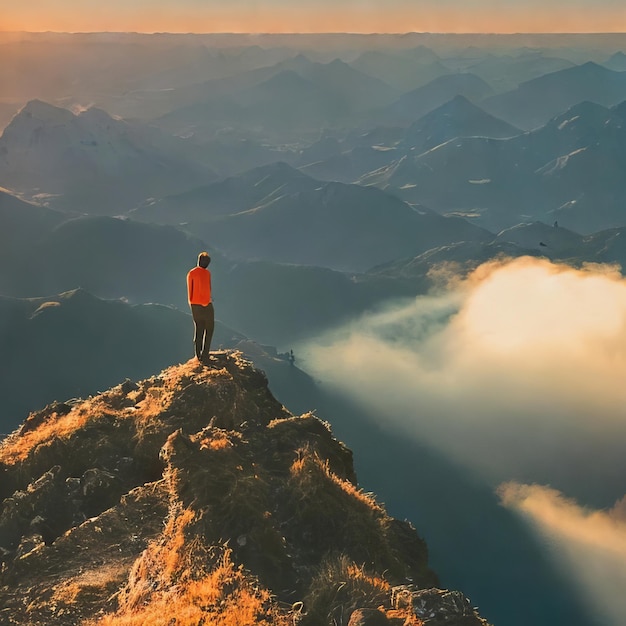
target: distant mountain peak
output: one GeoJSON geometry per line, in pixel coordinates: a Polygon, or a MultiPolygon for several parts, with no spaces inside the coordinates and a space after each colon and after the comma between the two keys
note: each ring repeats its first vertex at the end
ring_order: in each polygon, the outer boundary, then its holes
{"type": "Polygon", "coordinates": [[[351,67],[345,62],[339,58],[335,58],[327,64],[330,67],[351,67]]]}
{"type": "Polygon", "coordinates": [[[500,138],[516,136],[521,133],[519,129],[488,113],[460,93],[416,121],[407,129],[403,143],[406,147],[411,145],[413,149],[428,150],[456,137],[481,136],[500,138]]]}
{"type": "Polygon", "coordinates": [[[117,119],[104,110],[94,106],[92,106],[78,113],[78,117],[91,122],[97,123],[119,121],[121,120],[117,119]]]}
{"type": "Polygon", "coordinates": [[[616,105],[611,109],[612,111],[623,119],[626,120],[626,100],[616,105]]]}
{"type": "Polygon", "coordinates": [[[612,124],[613,127],[618,126],[622,126],[623,122],[618,111],[606,107],[600,104],[586,100],[578,103],[571,107],[562,114],[555,117],[548,124],[548,126],[556,126],[561,130],[567,127],[584,125],[590,127],[600,130],[608,124],[612,124]]]}
{"type": "Polygon", "coordinates": [[[281,67],[287,70],[293,70],[297,72],[305,70],[309,68],[314,64],[309,58],[302,54],[297,55],[280,63],[280,67],[281,67]]]}
{"type": "Polygon", "coordinates": [[[284,69],[268,79],[261,85],[267,88],[290,89],[296,89],[301,86],[309,87],[313,87],[313,84],[294,69],[284,69]]]}
{"type": "Polygon", "coordinates": [[[34,99],[27,102],[24,106],[18,113],[14,119],[22,117],[35,119],[44,122],[60,122],[64,123],[71,120],[75,117],[72,112],[66,109],[51,104],[38,99],[34,99]]]}
{"type": "Polygon", "coordinates": [[[260,166],[248,171],[265,175],[268,174],[277,174],[294,176],[298,178],[310,178],[309,176],[284,161],[275,161],[275,162],[265,165],[260,166]]]}
{"type": "Polygon", "coordinates": [[[583,69],[587,71],[595,71],[606,72],[607,68],[593,61],[588,61],[577,66],[582,70],[583,69]]]}

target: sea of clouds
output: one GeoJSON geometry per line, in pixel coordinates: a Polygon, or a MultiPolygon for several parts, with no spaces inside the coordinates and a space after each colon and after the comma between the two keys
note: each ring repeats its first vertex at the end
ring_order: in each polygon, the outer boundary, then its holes
{"type": "Polygon", "coordinates": [[[618,590],[626,588],[626,517],[622,500],[626,490],[626,281],[615,267],[591,266],[580,269],[527,257],[484,264],[466,278],[454,280],[436,293],[390,304],[383,310],[363,316],[301,347],[307,368],[319,380],[360,404],[366,413],[385,421],[389,427],[428,444],[497,489],[503,504],[522,515],[547,543],[554,559],[572,572],[598,612],[606,616],[607,624],[622,624],[617,616],[626,614],[626,596],[618,590]]]}

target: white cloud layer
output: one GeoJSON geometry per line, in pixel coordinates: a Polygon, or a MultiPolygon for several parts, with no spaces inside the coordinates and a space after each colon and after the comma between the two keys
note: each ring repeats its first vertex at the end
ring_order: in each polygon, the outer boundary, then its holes
{"type": "Polygon", "coordinates": [[[326,384],[333,386],[362,404],[364,411],[429,444],[487,478],[494,485],[507,480],[549,483],[592,502],[623,495],[622,477],[626,469],[626,282],[612,268],[598,267],[579,270],[537,259],[523,258],[507,262],[482,265],[473,275],[441,294],[398,303],[379,313],[365,316],[303,347],[307,368],[326,384]]]}
{"type": "Polygon", "coordinates": [[[516,483],[508,483],[501,486],[499,492],[504,505],[516,511],[528,520],[542,538],[556,560],[567,574],[579,584],[593,611],[608,626],[623,626],[626,613],[626,518],[626,497],[609,510],[593,510],[579,506],[575,501],[566,498],[557,490],[537,485],[524,485],[516,483]]]}
{"type": "Polygon", "coordinates": [[[365,414],[434,447],[495,486],[504,483],[498,490],[504,505],[518,512],[531,524],[567,576],[577,584],[593,612],[608,626],[623,626],[626,611],[626,502],[623,478],[626,474],[626,282],[614,268],[597,266],[579,270],[537,259],[524,258],[483,265],[466,280],[458,281],[442,293],[390,305],[385,311],[365,316],[305,346],[306,366],[318,379],[360,403],[365,414]],[[561,496],[569,493],[591,509],[561,496]],[[522,483],[550,484],[554,487],[530,486],[522,483]],[[619,500],[611,510],[602,510],[619,500]]]}

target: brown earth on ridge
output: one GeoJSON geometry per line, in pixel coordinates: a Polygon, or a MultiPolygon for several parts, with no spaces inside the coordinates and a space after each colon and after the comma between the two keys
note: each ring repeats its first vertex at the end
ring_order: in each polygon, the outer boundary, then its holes
{"type": "Polygon", "coordinates": [[[310,413],[295,418],[270,393],[265,376],[236,352],[221,352],[208,368],[192,360],[139,383],[127,381],[92,398],[53,404],[29,416],[20,429],[0,443],[0,603],[0,623],[38,626],[47,624],[124,626],[155,625],[340,625],[363,623],[366,615],[395,624],[470,626],[485,624],[461,593],[436,589],[437,579],[428,566],[426,546],[409,523],[391,518],[372,496],[358,488],[350,449],[333,437],[329,425],[310,413]]]}

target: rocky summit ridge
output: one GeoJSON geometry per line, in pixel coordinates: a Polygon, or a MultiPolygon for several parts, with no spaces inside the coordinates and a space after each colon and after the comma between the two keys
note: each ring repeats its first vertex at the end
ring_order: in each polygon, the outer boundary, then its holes
{"type": "Polygon", "coordinates": [[[0,625],[147,625],[363,625],[372,624],[475,626],[485,624],[462,593],[437,589],[437,577],[428,567],[426,546],[410,523],[391,518],[375,499],[358,488],[350,449],[333,437],[329,425],[310,413],[295,417],[271,395],[265,375],[236,352],[219,352],[208,368],[193,361],[173,366],[146,380],[125,382],[93,397],[54,403],[33,414],[0,445],[0,625]]]}

